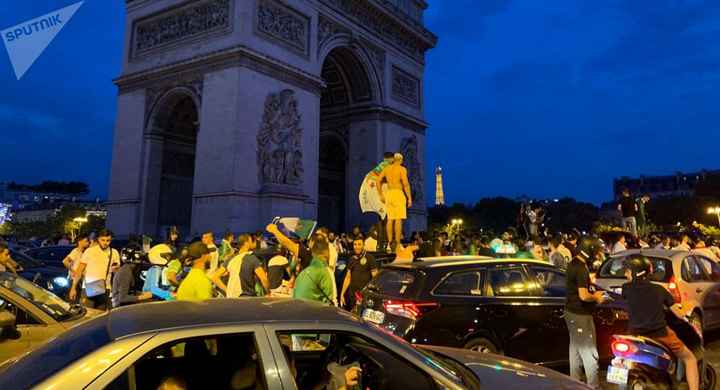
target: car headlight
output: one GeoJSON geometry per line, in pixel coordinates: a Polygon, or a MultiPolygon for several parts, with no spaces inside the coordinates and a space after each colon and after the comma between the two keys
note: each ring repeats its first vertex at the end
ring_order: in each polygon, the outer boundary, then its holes
{"type": "Polygon", "coordinates": [[[58,276],[53,279],[53,285],[64,288],[64,287],[68,287],[69,285],[68,279],[66,277],[62,277],[58,276]]]}

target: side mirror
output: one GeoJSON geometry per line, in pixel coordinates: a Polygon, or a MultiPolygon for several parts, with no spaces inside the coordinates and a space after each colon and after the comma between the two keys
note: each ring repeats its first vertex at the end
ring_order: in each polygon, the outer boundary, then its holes
{"type": "Polygon", "coordinates": [[[6,310],[0,310],[0,342],[4,339],[16,339],[20,338],[20,334],[16,328],[16,319],[15,315],[6,310]]]}

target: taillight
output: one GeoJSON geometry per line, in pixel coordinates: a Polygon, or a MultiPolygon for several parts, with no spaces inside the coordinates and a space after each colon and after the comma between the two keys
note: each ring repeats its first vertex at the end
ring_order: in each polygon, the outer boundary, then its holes
{"type": "Polygon", "coordinates": [[[419,302],[395,300],[385,300],[383,304],[385,311],[389,314],[400,316],[413,320],[417,320],[423,315],[437,308],[439,305],[434,302],[419,302]]]}
{"type": "Polygon", "coordinates": [[[637,347],[633,343],[623,340],[617,340],[612,343],[612,350],[615,356],[627,356],[632,354],[637,351],[637,347]]]}
{"type": "Polygon", "coordinates": [[[356,301],[356,305],[361,305],[363,301],[363,296],[361,292],[358,291],[354,293],[355,301],[356,301]]]}
{"type": "Polygon", "coordinates": [[[677,285],[675,276],[672,276],[668,284],[668,290],[672,296],[676,304],[677,303],[681,303],[682,301],[681,293],[680,293],[678,285],[677,285]]]}

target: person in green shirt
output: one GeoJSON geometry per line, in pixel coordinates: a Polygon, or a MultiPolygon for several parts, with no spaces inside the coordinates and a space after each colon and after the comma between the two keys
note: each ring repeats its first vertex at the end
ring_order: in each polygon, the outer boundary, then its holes
{"type": "Polygon", "coordinates": [[[311,300],[321,302],[328,304],[332,303],[333,289],[333,280],[328,269],[329,245],[326,237],[316,234],[313,240],[312,253],[313,258],[309,266],[303,269],[296,278],[293,293],[293,298],[311,300]]]}
{"type": "Polygon", "coordinates": [[[182,301],[200,301],[210,299],[213,295],[213,290],[212,283],[205,271],[210,259],[210,253],[214,251],[214,248],[208,248],[203,242],[195,242],[189,246],[187,255],[192,262],[192,268],[188,274],[180,284],[177,293],[176,299],[182,301]]]}

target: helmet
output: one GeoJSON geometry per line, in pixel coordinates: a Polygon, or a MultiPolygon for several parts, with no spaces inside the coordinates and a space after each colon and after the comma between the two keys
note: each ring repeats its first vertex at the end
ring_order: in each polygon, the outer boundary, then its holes
{"type": "Polygon", "coordinates": [[[133,264],[139,264],[145,262],[147,257],[142,251],[133,247],[126,247],[121,250],[120,255],[120,259],[122,264],[132,263],[133,264]]]}
{"type": "Polygon", "coordinates": [[[583,237],[578,244],[575,251],[574,255],[580,258],[585,261],[592,261],[602,250],[602,246],[600,242],[596,239],[589,237],[583,237]]]}
{"type": "Polygon", "coordinates": [[[634,280],[647,278],[652,272],[652,264],[646,257],[642,256],[637,256],[627,259],[624,263],[625,267],[631,271],[633,281],[634,280]]]}

